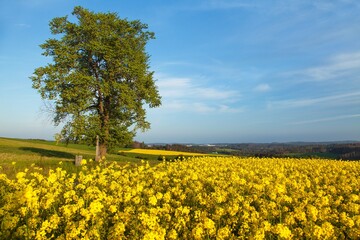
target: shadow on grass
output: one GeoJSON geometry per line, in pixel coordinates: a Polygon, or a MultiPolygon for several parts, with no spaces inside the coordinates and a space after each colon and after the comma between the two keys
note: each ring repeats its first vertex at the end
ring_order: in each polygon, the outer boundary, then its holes
{"type": "Polygon", "coordinates": [[[39,156],[48,157],[65,158],[74,159],[75,157],[75,155],[70,153],[59,151],[49,150],[40,148],[26,147],[21,147],[20,150],[27,151],[29,151],[41,155],[39,156]]]}

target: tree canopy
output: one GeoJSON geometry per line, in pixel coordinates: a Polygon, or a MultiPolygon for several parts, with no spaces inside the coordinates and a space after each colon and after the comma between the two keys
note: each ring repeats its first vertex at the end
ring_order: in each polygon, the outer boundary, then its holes
{"type": "Polygon", "coordinates": [[[95,13],[79,6],[74,8],[73,14],[77,19],[76,23],[70,22],[67,16],[54,18],[50,23],[51,34],[59,36],[48,40],[40,46],[44,50],[43,55],[52,57],[53,62],[43,67],[36,68],[31,78],[34,88],[38,90],[42,98],[54,102],[54,121],[56,125],[65,122],[62,134],[67,140],[84,141],[94,144],[97,134],[100,140],[100,155],[105,157],[108,147],[126,143],[132,140],[136,129],[146,130],[151,126],[146,120],[146,112],[144,105],[151,107],[157,107],[161,105],[161,99],[153,78],[153,72],[149,70],[149,56],[146,52],[146,45],[149,40],[154,38],[154,33],[147,30],[148,26],[137,20],[131,21],[119,18],[116,13],[95,13]]]}

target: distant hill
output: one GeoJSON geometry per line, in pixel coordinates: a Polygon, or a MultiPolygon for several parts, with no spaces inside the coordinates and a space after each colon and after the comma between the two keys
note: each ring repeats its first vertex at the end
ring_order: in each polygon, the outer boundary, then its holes
{"type": "Polygon", "coordinates": [[[183,151],[205,153],[211,153],[226,154],[240,156],[272,157],[300,157],[323,158],[350,160],[360,160],[360,141],[347,140],[349,141],[314,142],[295,142],[279,143],[275,142],[271,143],[226,143],[204,144],[154,144],[148,145],[149,148],[156,149],[161,149],[177,151],[183,151]]]}

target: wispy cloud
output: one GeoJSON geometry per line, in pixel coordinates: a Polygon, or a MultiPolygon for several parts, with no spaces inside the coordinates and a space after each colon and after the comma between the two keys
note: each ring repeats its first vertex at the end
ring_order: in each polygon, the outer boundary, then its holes
{"type": "Polygon", "coordinates": [[[327,11],[331,10],[335,11],[338,10],[339,4],[344,5],[350,6],[354,8],[356,8],[360,7],[359,1],[355,0],[345,0],[335,1],[319,0],[317,1],[311,1],[311,4],[315,7],[320,10],[327,11]]]}
{"type": "Polygon", "coordinates": [[[240,97],[240,93],[236,91],[210,87],[206,87],[199,84],[194,84],[194,80],[187,78],[162,78],[157,83],[160,92],[162,96],[170,98],[181,98],[181,97],[189,99],[215,100],[231,100],[236,99],[240,97]]]}
{"type": "Polygon", "coordinates": [[[162,70],[166,69],[167,71],[176,69],[177,70],[182,69],[187,72],[191,71],[196,73],[200,72],[207,73],[207,78],[224,79],[231,79],[233,80],[246,79],[250,77],[253,79],[258,79],[264,74],[259,72],[259,69],[256,68],[244,69],[237,64],[235,65],[225,61],[214,58],[207,58],[207,61],[201,62],[196,62],[189,60],[171,60],[163,62],[157,63],[157,68],[162,70]]]}
{"type": "Polygon", "coordinates": [[[354,114],[350,115],[344,115],[331,117],[325,118],[316,119],[301,121],[291,123],[290,125],[299,125],[315,123],[324,122],[334,121],[339,120],[355,118],[360,118],[360,114],[354,114]]]}
{"type": "Polygon", "coordinates": [[[260,84],[256,86],[253,90],[256,92],[267,92],[271,90],[271,86],[270,88],[269,84],[260,84]]]}
{"type": "MultiPolygon", "coordinates": [[[[360,52],[356,52],[352,53],[349,53],[337,55],[331,58],[330,59],[327,64],[321,66],[309,68],[304,70],[291,72],[286,74],[286,75],[298,78],[301,82],[308,81],[324,81],[347,76],[359,75],[356,73],[360,73],[360,52]]],[[[360,77],[357,78],[360,79],[360,77]]]]}
{"type": "Polygon", "coordinates": [[[241,107],[235,108],[225,104],[220,104],[205,102],[195,102],[184,100],[165,100],[167,101],[163,102],[162,109],[171,111],[182,112],[198,113],[202,114],[213,113],[240,113],[245,111],[245,108],[241,107]]]}
{"type": "Polygon", "coordinates": [[[268,103],[268,109],[290,108],[305,107],[312,106],[318,104],[337,105],[341,105],[360,104],[360,91],[356,91],[358,92],[353,92],[341,94],[322,97],[315,98],[295,99],[290,99],[278,101],[273,101],[268,103]]]}
{"type": "Polygon", "coordinates": [[[302,0],[280,1],[274,1],[268,2],[260,0],[206,0],[202,2],[200,10],[215,10],[238,9],[244,9],[255,8],[265,10],[268,12],[277,14],[285,12],[297,11],[297,10],[306,8],[308,11],[310,6],[310,8],[320,11],[334,11],[338,10],[339,6],[350,6],[354,8],[360,7],[359,1],[347,0],[334,1],[330,2],[327,0],[302,0]]]}
{"type": "Polygon", "coordinates": [[[160,94],[163,98],[163,104],[162,108],[169,110],[203,113],[212,113],[216,112],[227,113],[235,113],[244,111],[245,109],[231,106],[234,102],[238,101],[241,95],[238,91],[228,89],[221,87],[209,87],[197,82],[193,79],[189,78],[177,78],[173,77],[159,76],[158,84],[160,94]]]}
{"type": "Polygon", "coordinates": [[[219,105],[218,107],[218,111],[222,113],[240,113],[245,111],[245,108],[243,107],[233,108],[227,105],[219,105]]]}

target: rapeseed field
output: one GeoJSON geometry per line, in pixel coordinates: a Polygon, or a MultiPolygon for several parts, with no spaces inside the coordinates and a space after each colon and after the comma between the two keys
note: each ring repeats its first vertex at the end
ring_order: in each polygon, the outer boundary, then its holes
{"type": "Polygon", "coordinates": [[[0,239],[360,239],[360,162],[350,162],[327,160],[271,159],[224,157],[193,157],[186,160],[171,163],[164,162],[152,167],[145,162],[135,167],[122,166],[105,160],[100,164],[94,164],[90,161],[83,161],[82,170],[77,174],[69,174],[59,166],[47,176],[40,174],[41,170],[34,166],[22,172],[18,172],[15,179],[10,179],[4,174],[0,174],[0,239]]]}

